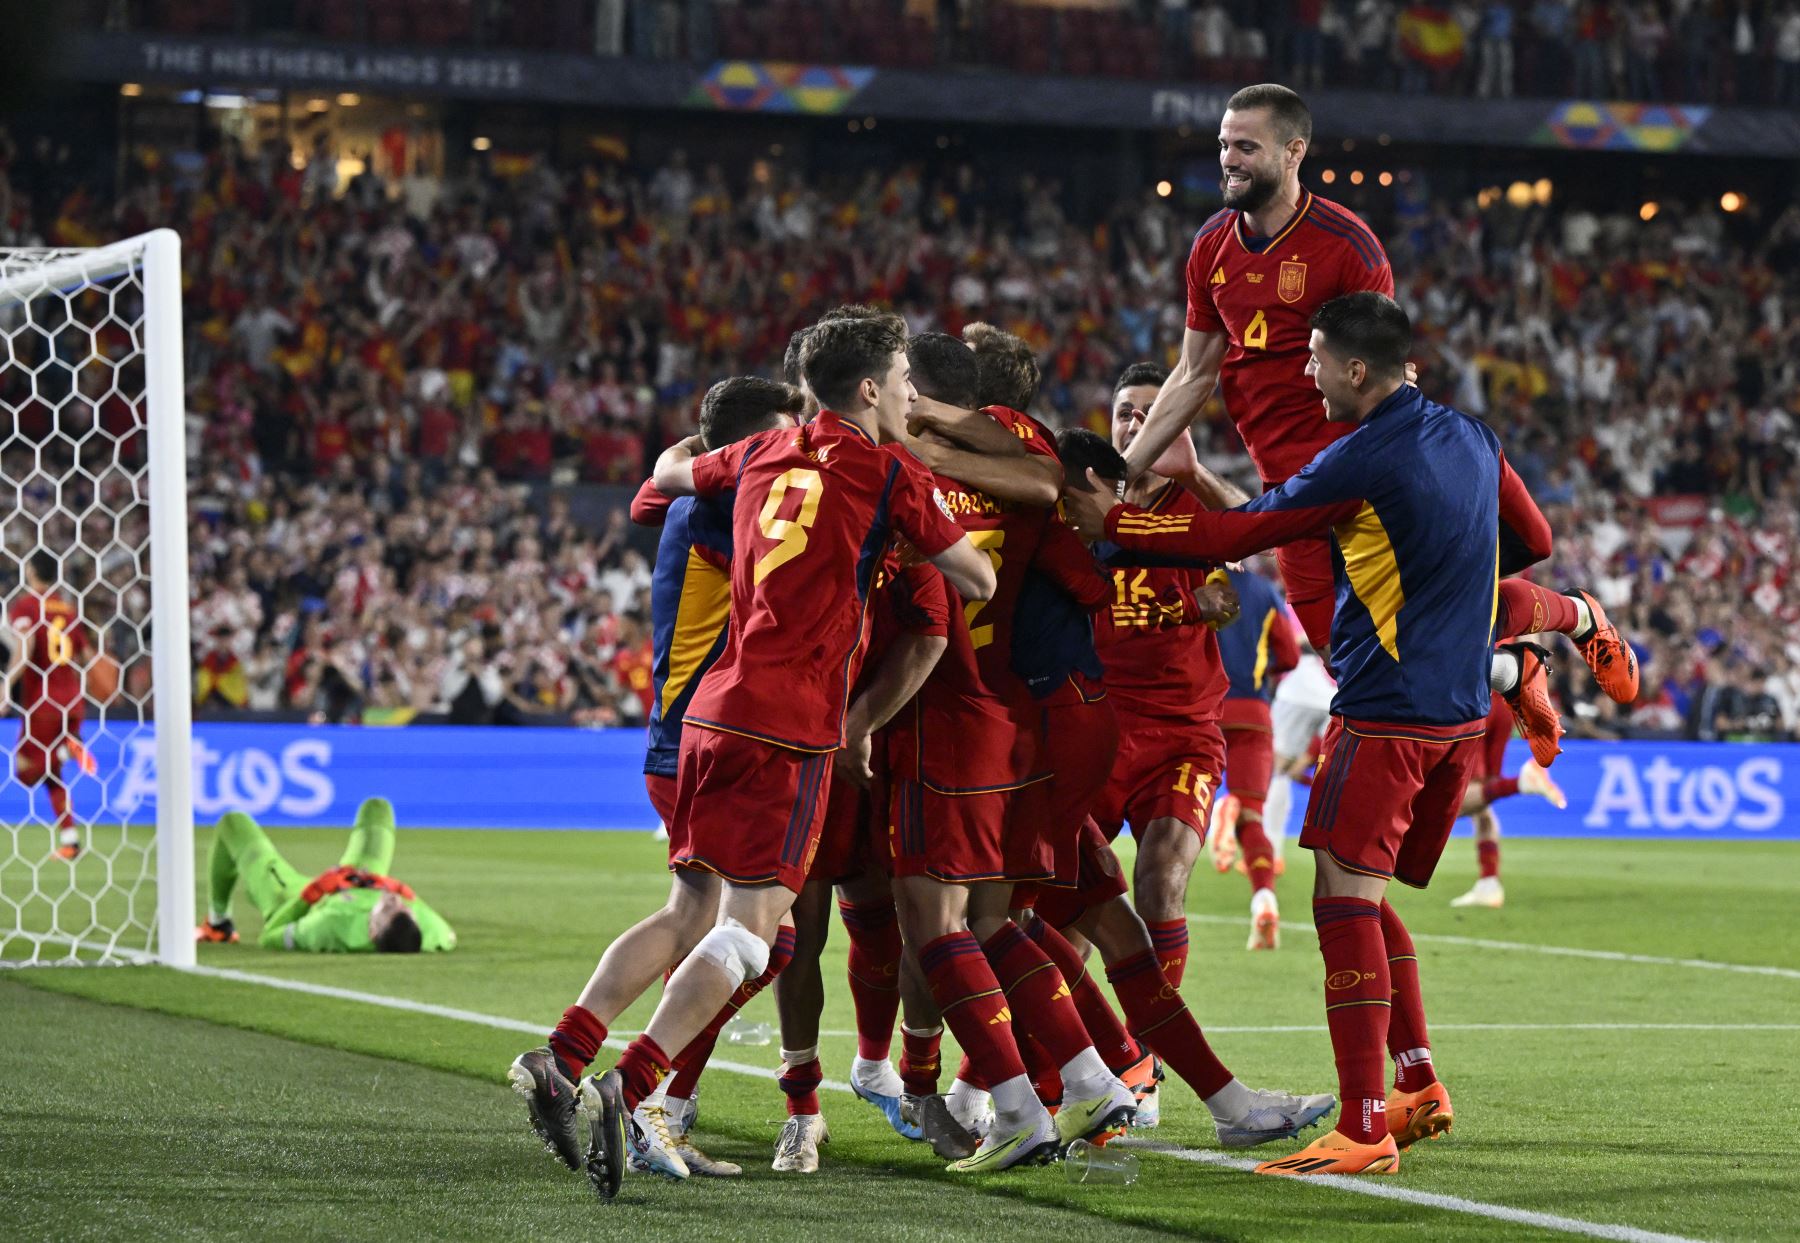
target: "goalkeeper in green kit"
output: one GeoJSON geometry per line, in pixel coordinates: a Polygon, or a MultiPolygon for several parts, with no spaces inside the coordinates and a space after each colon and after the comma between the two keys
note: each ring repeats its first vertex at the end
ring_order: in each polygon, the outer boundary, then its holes
{"type": "Polygon", "coordinates": [[[447,923],[405,884],[387,875],[395,850],[395,829],[392,805],[380,797],[361,803],[345,854],[337,867],[310,881],[282,858],[260,825],[241,811],[226,814],[218,824],[209,857],[210,907],[207,920],[195,931],[198,941],[235,943],[239,939],[230,917],[232,898],[240,879],[263,918],[260,946],[318,952],[394,952],[447,951],[455,947],[456,935],[447,923]]]}

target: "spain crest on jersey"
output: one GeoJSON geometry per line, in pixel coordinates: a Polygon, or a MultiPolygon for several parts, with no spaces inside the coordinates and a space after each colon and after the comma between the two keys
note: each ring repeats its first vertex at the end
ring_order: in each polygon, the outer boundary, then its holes
{"type": "Polygon", "coordinates": [[[1279,266],[1277,291],[1279,298],[1286,303],[1298,302],[1304,295],[1307,267],[1307,263],[1296,261],[1283,261],[1279,266]]]}

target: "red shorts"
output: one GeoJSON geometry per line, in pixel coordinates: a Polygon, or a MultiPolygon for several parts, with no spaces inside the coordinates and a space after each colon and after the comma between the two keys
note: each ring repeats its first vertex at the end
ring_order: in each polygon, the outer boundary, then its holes
{"type": "Polygon", "coordinates": [[[40,701],[21,718],[19,738],[15,752],[15,773],[22,783],[35,784],[49,777],[60,778],[62,765],[73,757],[68,743],[79,743],[84,709],[81,704],[65,707],[40,701]]]}
{"type": "Polygon", "coordinates": [[[1128,892],[1128,880],[1104,833],[1091,817],[1084,821],[1077,840],[1076,869],[1072,877],[1073,887],[1039,887],[1035,905],[1040,917],[1057,929],[1064,929],[1078,921],[1086,911],[1123,896],[1128,892]]]}
{"type": "Polygon", "coordinates": [[[1335,604],[1335,585],[1329,540],[1322,538],[1306,538],[1278,547],[1274,551],[1287,598],[1314,649],[1324,658],[1330,651],[1330,633],[1335,604]]]}
{"type": "Polygon", "coordinates": [[[1486,732],[1483,745],[1484,778],[1499,778],[1504,776],[1504,754],[1513,733],[1513,713],[1504,698],[1497,693],[1491,692],[1491,710],[1486,720],[1486,732]]]}
{"type": "Polygon", "coordinates": [[[682,825],[685,840],[671,858],[672,866],[711,872],[735,883],[747,885],[778,883],[798,894],[804,884],[818,844],[832,769],[831,752],[801,752],[715,729],[691,727],[683,731],[677,781],[676,820],[682,825]]]}
{"type": "MultiPolygon", "coordinates": [[[[1119,740],[1118,719],[1112,705],[1103,698],[1092,701],[1064,704],[1045,709],[1038,768],[1051,772],[1051,778],[1018,792],[1007,841],[1009,876],[1019,881],[1050,874],[1047,883],[1065,888],[1074,887],[1079,863],[1078,843],[1083,825],[1106,786],[1119,740]]],[[[1016,905],[1029,906],[1032,893],[1015,894],[1016,905]]]]}
{"type": "Polygon", "coordinates": [[[1273,770],[1274,753],[1270,704],[1259,698],[1246,697],[1225,699],[1221,721],[1226,751],[1225,770],[1229,791],[1243,803],[1259,806],[1266,798],[1273,770]]]}
{"type": "Polygon", "coordinates": [[[675,778],[659,774],[646,773],[644,777],[647,794],[653,807],[665,827],[673,831],[674,827],[677,783],[675,778]]]}
{"type": "Polygon", "coordinates": [[[1328,728],[1300,839],[1301,846],[1326,853],[1345,869],[1421,887],[1427,886],[1457,818],[1470,777],[1480,763],[1484,720],[1453,726],[1410,725],[1348,720],[1334,716],[1328,728]]]}
{"type": "Polygon", "coordinates": [[[1093,816],[1110,841],[1126,822],[1139,834],[1157,819],[1176,818],[1204,838],[1209,824],[1212,804],[1225,763],[1224,739],[1217,722],[1183,722],[1120,716],[1120,744],[1107,785],[1094,806],[1093,816]]]}
{"type": "Polygon", "coordinates": [[[878,771],[875,782],[866,790],[845,779],[834,777],[830,780],[828,799],[814,860],[807,879],[835,884],[863,873],[868,858],[869,828],[873,807],[883,806],[885,782],[878,771]]]}
{"type": "Polygon", "coordinates": [[[892,778],[888,788],[887,852],[890,874],[895,877],[924,876],[950,883],[971,883],[1007,879],[1006,843],[1009,808],[1017,792],[1012,790],[956,795],[945,794],[910,778],[892,778]]]}

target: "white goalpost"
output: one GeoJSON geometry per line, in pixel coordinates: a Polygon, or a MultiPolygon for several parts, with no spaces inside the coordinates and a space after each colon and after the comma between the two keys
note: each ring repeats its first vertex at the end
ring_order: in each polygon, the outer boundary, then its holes
{"type": "MultiPolygon", "coordinates": [[[[57,621],[50,663],[73,663],[81,673],[79,702],[11,703],[0,731],[8,756],[0,793],[0,965],[154,962],[186,967],[194,962],[195,891],[191,781],[191,714],[185,416],[179,237],[166,229],[93,249],[0,249],[0,588],[9,617],[27,591],[21,573],[34,554],[47,553],[56,566],[55,593],[70,603],[84,640],[72,645],[57,621]],[[121,795],[128,768],[154,757],[155,806],[121,795]],[[100,703],[89,664],[102,655],[120,670],[116,696],[100,703]],[[75,858],[57,853],[62,826],[73,828],[75,858]]],[[[52,684],[28,671],[19,685],[52,684]]]]}

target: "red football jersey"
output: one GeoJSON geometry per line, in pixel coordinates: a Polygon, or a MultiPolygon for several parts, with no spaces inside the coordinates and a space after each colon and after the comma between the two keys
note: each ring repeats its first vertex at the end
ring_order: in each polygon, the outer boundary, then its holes
{"type": "Polygon", "coordinates": [[[19,596],[8,609],[8,621],[26,643],[26,656],[15,686],[14,699],[28,712],[41,706],[66,707],[82,703],[83,691],[78,664],[74,663],[87,653],[88,642],[85,629],[79,623],[75,606],[57,593],[40,598],[27,592],[19,596]]]}
{"type": "Polygon", "coordinates": [[[856,425],[825,410],[811,425],[762,432],[693,460],[695,490],[706,497],[734,490],[730,620],[726,649],[689,704],[685,723],[747,735],[801,751],[831,751],[840,746],[848,693],[859,671],[866,630],[866,603],[893,534],[903,535],[925,557],[937,556],[963,537],[926,473],[907,456],[886,451],[856,425]]]}
{"type": "Polygon", "coordinates": [[[1197,233],[1187,264],[1188,328],[1202,332],[1227,334],[1229,342],[1220,373],[1220,389],[1227,410],[1264,482],[1275,485],[1294,475],[1325,446],[1355,428],[1355,424],[1326,422],[1322,397],[1305,369],[1309,354],[1310,318],[1323,303],[1346,293],[1369,289],[1393,296],[1393,276],[1385,252],[1371,231],[1349,210],[1305,191],[1294,218],[1270,239],[1253,238],[1241,213],[1228,208],[1212,216],[1197,233]]]}
{"type": "MultiPolygon", "coordinates": [[[[1207,625],[1159,625],[1159,613],[1149,603],[1173,595],[1172,589],[1196,590],[1205,584],[1207,570],[1186,568],[1122,567],[1113,569],[1114,601],[1096,616],[1095,636],[1110,698],[1121,715],[1198,722],[1217,720],[1229,685],[1215,631],[1207,625]]],[[[1196,497],[1171,481],[1146,506],[1151,515],[1173,515],[1203,510],[1196,497]]]]}

